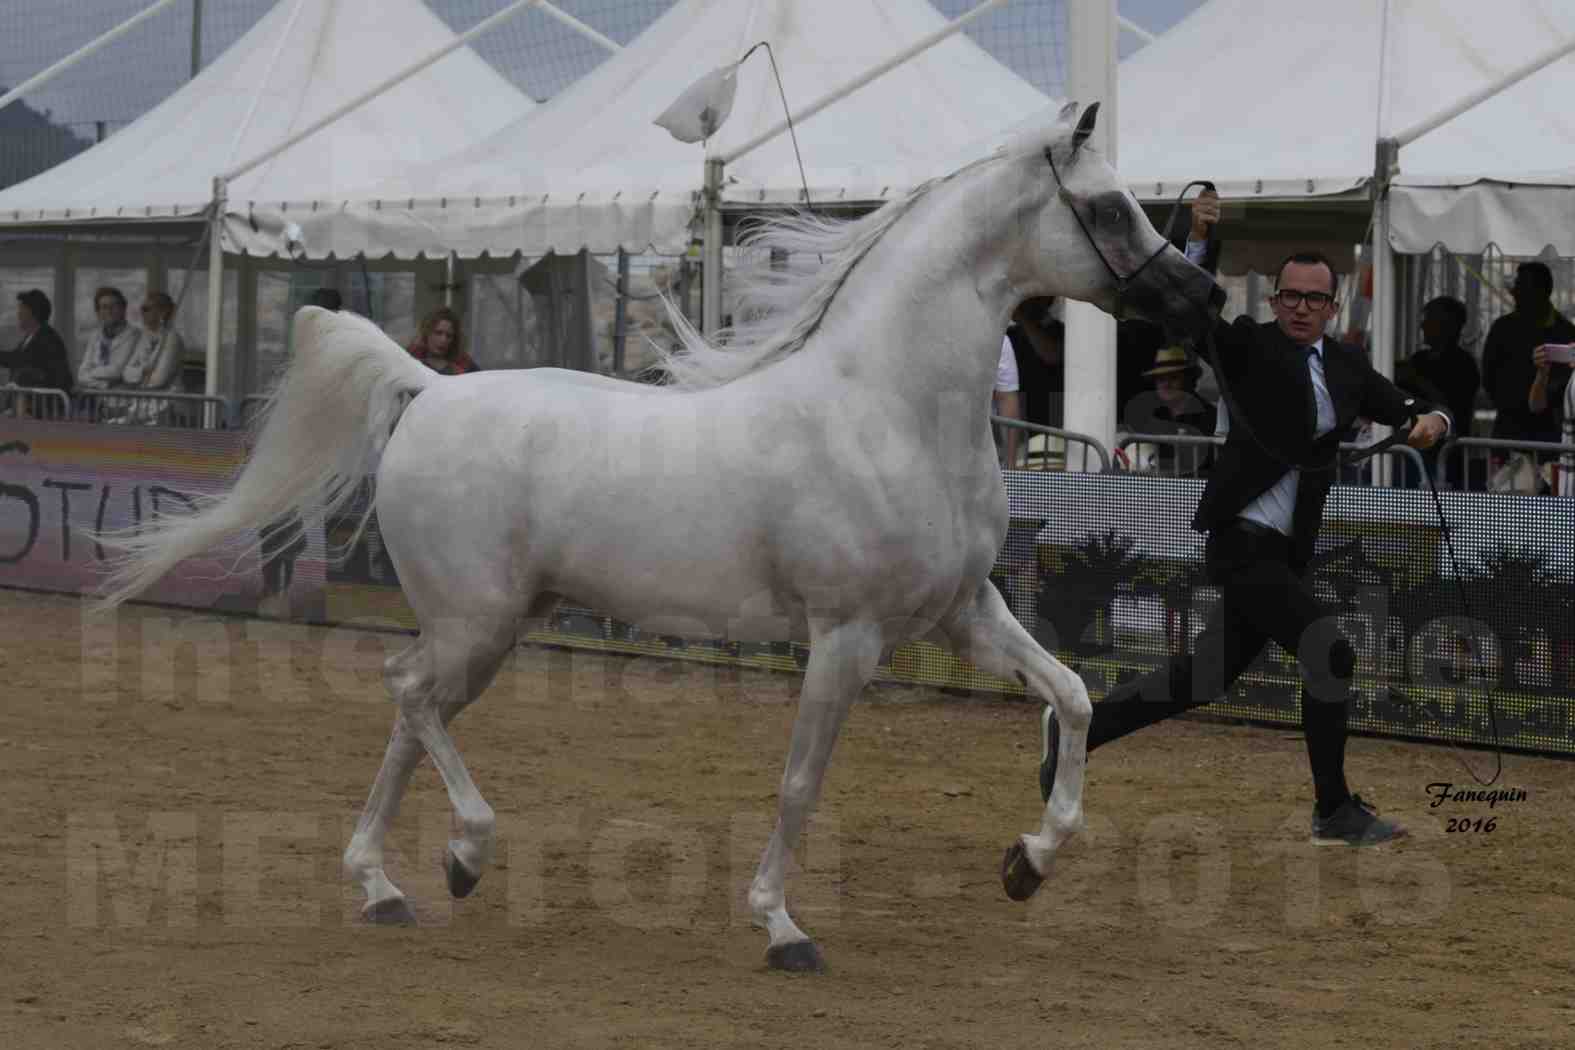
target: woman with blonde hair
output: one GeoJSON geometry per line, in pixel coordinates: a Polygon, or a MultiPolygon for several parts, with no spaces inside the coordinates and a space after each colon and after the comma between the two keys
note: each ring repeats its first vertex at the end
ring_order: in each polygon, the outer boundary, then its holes
{"type": "Polygon", "coordinates": [[[418,335],[408,348],[411,355],[436,372],[447,375],[460,375],[481,370],[479,366],[461,347],[461,323],[457,314],[449,307],[441,307],[428,314],[421,323],[418,335]]]}

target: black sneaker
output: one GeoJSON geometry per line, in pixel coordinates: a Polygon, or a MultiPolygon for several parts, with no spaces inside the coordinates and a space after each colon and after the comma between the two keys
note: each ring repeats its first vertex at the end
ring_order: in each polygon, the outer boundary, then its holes
{"type": "Polygon", "coordinates": [[[1327,818],[1318,818],[1315,808],[1312,824],[1312,840],[1315,845],[1352,846],[1372,846],[1404,837],[1409,833],[1402,825],[1378,817],[1376,807],[1367,803],[1358,795],[1352,795],[1327,818]]]}
{"type": "Polygon", "coordinates": [[[1046,704],[1041,718],[1042,730],[1042,750],[1039,771],[1039,782],[1042,798],[1047,804],[1053,788],[1058,764],[1058,752],[1060,736],[1059,723],[1052,705],[1046,704]]]}

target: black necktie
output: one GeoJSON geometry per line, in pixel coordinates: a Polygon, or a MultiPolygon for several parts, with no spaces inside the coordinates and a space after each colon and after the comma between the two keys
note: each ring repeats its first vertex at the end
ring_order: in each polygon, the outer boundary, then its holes
{"type": "Polygon", "coordinates": [[[1310,436],[1316,434],[1318,413],[1315,388],[1311,373],[1311,358],[1317,353],[1316,348],[1311,346],[1299,345],[1298,349],[1303,360],[1306,377],[1307,403],[1307,417],[1309,421],[1309,430],[1310,436]]]}

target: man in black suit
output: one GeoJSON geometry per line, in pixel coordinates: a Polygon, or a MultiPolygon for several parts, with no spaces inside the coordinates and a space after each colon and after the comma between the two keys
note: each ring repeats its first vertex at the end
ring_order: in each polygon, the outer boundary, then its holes
{"type": "Polygon", "coordinates": [[[47,296],[41,290],[31,289],[17,295],[17,312],[18,324],[23,333],[23,340],[14,351],[0,351],[0,367],[12,368],[12,381],[16,386],[60,389],[69,395],[73,386],[73,376],[65,346],[59,335],[48,323],[52,313],[52,306],[47,296]]]}
{"type": "MultiPolygon", "coordinates": [[[[1292,255],[1280,268],[1271,300],[1276,322],[1261,325],[1245,317],[1214,325],[1216,366],[1223,372],[1232,425],[1192,520],[1193,529],[1207,534],[1205,566],[1209,581],[1221,589],[1221,600],[1192,653],[1178,656],[1160,670],[1119,688],[1095,706],[1087,743],[1090,751],[1141,728],[1222,697],[1271,639],[1299,658],[1303,679],[1303,725],[1316,796],[1312,827],[1316,844],[1372,845],[1406,834],[1347,789],[1343,766],[1354,650],[1339,632],[1333,615],[1317,601],[1304,577],[1315,547],[1325,501],[1338,464],[1338,445],[1359,416],[1396,426],[1411,422],[1409,444],[1426,449],[1448,433],[1449,415],[1404,393],[1372,369],[1361,350],[1324,336],[1324,328],[1337,312],[1336,279],[1328,260],[1314,252],[1292,255]]],[[[1049,708],[1042,718],[1046,749],[1041,766],[1041,790],[1053,784],[1059,728],[1049,708]]]]}

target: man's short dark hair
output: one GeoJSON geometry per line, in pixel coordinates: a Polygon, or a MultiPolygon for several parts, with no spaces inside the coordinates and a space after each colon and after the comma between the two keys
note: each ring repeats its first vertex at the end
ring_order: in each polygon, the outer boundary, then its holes
{"type": "Polygon", "coordinates": [[[107,297],[114,298],[123,309],[128,305],[125,295],[117,288],[112,286],[102,286],[95,291],[93,301],[95,309],[102,298],[107,297]]]}
{"type": "Polygon", "coordinates": [[[338,312],[342,309],[343,301],[341,293],[337,289],[326,287],[320,287],[314,291],[308,301],[308,305],[338,312]]]}
{"type": "Polygon", "coordinates": [[[1548,266],[1542,262],[1533,261],[1520,264],[1517,268],[1517,283],[1523,278],[1532,278],[1540,285],[1544,293],[1551,296],[1554,286],[1552,274],[1548,266]]]}
{"type": "Polygon", "coordinates": [[[1332,263],[1325,255],[1316,251],[1300,251],[1291,254],[1284,259],[1276,271],[1275,276],[1275,288],[1278,289],[1281,277],[1285,268],[1290,264],[1307,265],[1321,265],[1327,267],[1331,277],[1330,294],[1338,295],[1338,276],[1332,263]]]}
{"type": "Polygon", "coordinates": [[[52,315],[52,305],[46,294],[38,289],[29,289],[18,294],[17,301],[26,306],[37,323],[41,325],[47,323],[52,315]]]}
{"type": "Polygon", "coordinates": [[[1435,311],[1454,323],[1458,331],[1463,331],[1468,321],[1468,311],[1466,305],[1458,299],[1450,296],[1439,296],[1427,302],[1423,308],[1424,316],[1435,311]]]}

